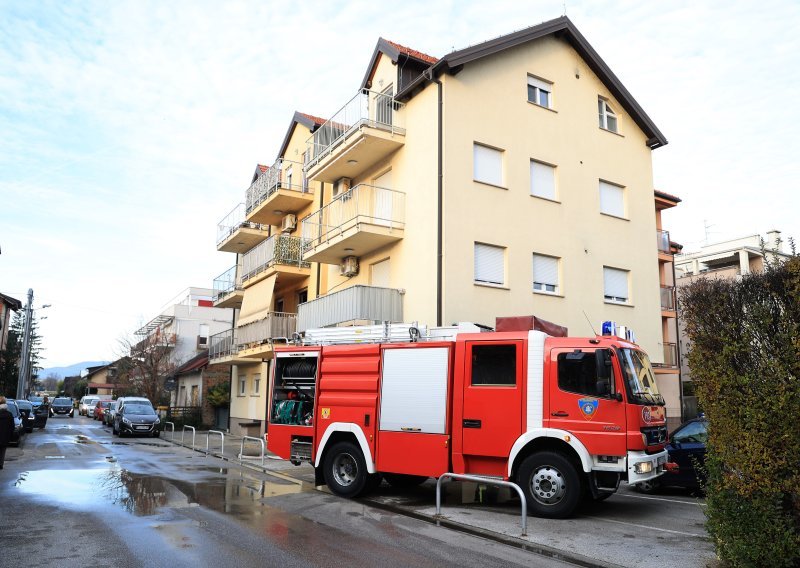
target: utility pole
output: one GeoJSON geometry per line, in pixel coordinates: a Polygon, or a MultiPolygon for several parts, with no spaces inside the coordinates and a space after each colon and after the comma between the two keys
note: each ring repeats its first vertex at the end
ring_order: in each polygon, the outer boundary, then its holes
{"type": "Polygon", "coordinates": [[[29,289],[27,297],[28,301],[25,310],[25,321],[23,339],[23,348],[20,357],[17,391],[16,399],[24,399],[26,390],[30,364],[30,341],[32,317],[33,289],[29,289]]]}

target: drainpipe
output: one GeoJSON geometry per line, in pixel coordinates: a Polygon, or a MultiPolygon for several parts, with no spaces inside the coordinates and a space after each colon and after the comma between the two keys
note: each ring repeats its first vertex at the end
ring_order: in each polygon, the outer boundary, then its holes
{"type": "MultiPolygon", "coordinates": [[[[320,289],[321,267],[321,263],[317,262],[316,273],[317,276],[316,281],[316,291],[315,298],[318,298],[320,294],[320,289]]],[[[323,206],[324,182],[320,183],[319,208],[321,210],[323,206]]]]}
{"type": "Polygon", "coordinates": [[[443,326],[443,316],[443,111],[443,84],[434,74],[432,69],[427,69],[425,73],[426,78],[437,85],[437,208],[437,312],[436,316],[437,326],[443,326]]]}

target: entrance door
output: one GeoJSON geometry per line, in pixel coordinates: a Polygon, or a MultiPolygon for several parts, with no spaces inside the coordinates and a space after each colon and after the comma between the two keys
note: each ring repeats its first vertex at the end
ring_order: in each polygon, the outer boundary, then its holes
{"type": "Polygon", "coordinates": [[[392,204],[393,192],[391,170],[373,180],[373,213],[374,223],[378,225],[390,226],[392,221],[393,203],[392,204]]]}
{"type": "Polygon", "coordinates": [[[463,408],[461,429],[463,439],[462,448],[466,472],[493,475],[504,475],[504,468],[512,446],[522,431],[523,351],[523,341],[482,341],[478,342],[467,342],[465,350],[463,408]]]}

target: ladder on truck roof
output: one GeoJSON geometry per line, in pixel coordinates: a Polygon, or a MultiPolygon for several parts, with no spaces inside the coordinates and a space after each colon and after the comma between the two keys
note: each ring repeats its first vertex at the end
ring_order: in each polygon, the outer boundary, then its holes
{"type": "Polygon", "coordinates": [[[383,324],[342,327],[336,327],[318,328],[306,330],[305,336],[302,340],[302,345],[324,345],[380,343],[400,343],[434,341],[454,341],[458,333],[478,333],[486,329],[471,323],[460,323],[454,326],[436,327],[429,327],[415,323],[396,323],[384,322],[383,324]]]}

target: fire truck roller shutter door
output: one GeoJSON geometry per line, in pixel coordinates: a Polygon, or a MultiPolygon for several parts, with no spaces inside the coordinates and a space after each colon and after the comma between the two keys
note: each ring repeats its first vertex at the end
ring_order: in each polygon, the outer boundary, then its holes
{"type": "Polygon", "coordinates": [[[365,436],[361,428],[357,424],[336,422],[330,424],[326,429],[323,435],[317,450],[315,462],[315,467],[319,467],[327,444],[331,436],[335,432],[345,432],[352,433],[361,449],[366,463],[367,472],[371,474],[376,473],[374,461],[365,436]]]}
{"type": "Polygon", "coordinates": [[[591,471],[593,462],[590,454],[583,444],[573,435],[563,430],[544,428],[530,430],[519,437],[512,447],[508,461],[508,471],[507,475],[511,477],[515,460],[522,450],[530,443],[537,439],[542,437],[558,439],[568,444],[575,452],[580,460],[583,471],[587,473],[591,471]]]}

